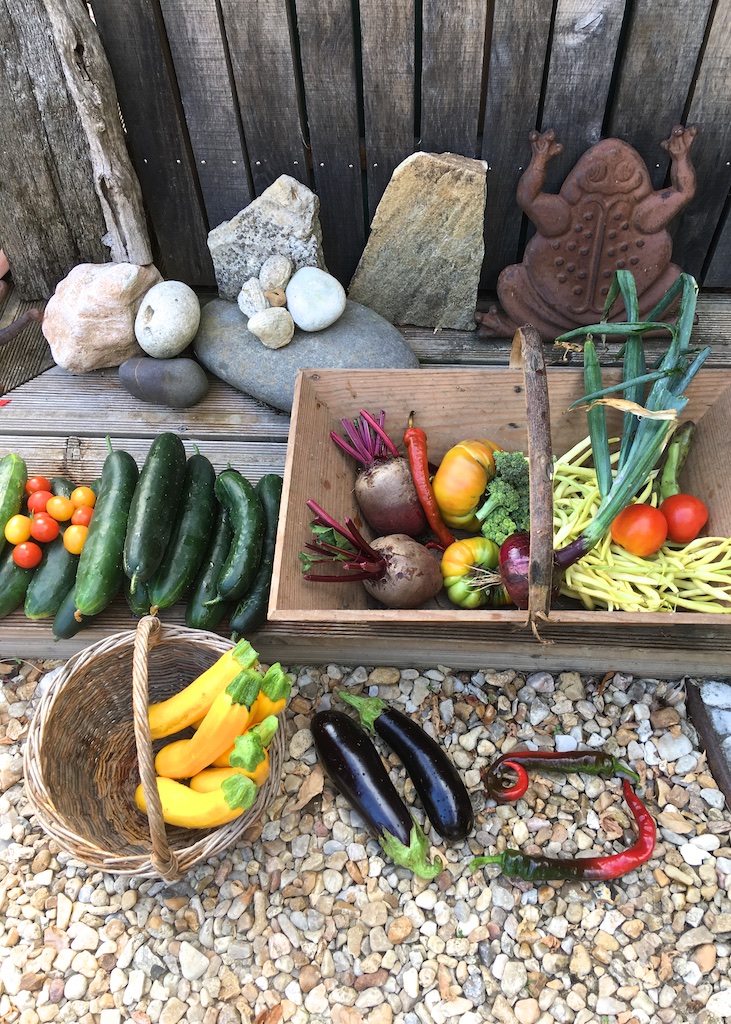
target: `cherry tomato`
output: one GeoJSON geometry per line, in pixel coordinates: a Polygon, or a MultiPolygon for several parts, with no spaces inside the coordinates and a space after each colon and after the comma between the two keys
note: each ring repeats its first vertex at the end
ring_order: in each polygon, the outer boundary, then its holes
{"type": "Polygon", "coordinates": [[[70,520],[74,511],[74,507],[70,499],[60,496],[53,496],[47,503],[46,510],[52,517],[58,521],[63,522],[70,520]]]}
{"type": "Polygon", "coordinates": [[[611,527],[611,534],[613,541],[632,554],[641,557],[646,557],[657,552],[667,539],[667,522],[664,515],[656,507],[640,503],[635,503],[627,506],[614,520],[611,527]]]}
{"type": "Polygon", "coordinates": [[[88,526],[93,514],[93,508],[84,504],[76,508],[71,518],[71,523],[74,525],[79,525],[88,526]]]}
{"type": "Polygon", "coordinates": [[[20,544],[29,540],[31,533],[31,519],[27,516],[20,514],[16,514],[9,519],[5,526],[4,531],[5,539],[12,544],[20,544]]]}
{"type": "Polygon", "coordinates": [[[36,513],[45,511],[47,502],[54,496],[51,491],[42,490],[31,492],[28,498],[27,503],[28,512],[36,513]]]}
{"type": "Polygon", "coordinates": [[[28,479],[25,486],[26,493],[31,494],[37,491],[51,491],[51,482],[43,476],[33,476],[28,479]]]}
{"type": "Polygon", "coordinates": [[[45,543],[52,541],[59,535],[60,530],[59,523],[46,513],[42,512],[36,514],[31,521],[30,533],[33,539],[40,542],[45,543]]]}
{"type": "Polygon", "coordinates": [[[659,507],[667,522],[669,539],[675,543],[688,543],[696,538],[707,521],[709,513],[708,508],[702,500],[692,495],[679,493],[665,499],[659,507]]]}
{"type": "Polygon", "coordinates": [[[65,548],[72,554],[80,554],[86,540],[88,531],[88,527],[83,525],[70,525],[65,531],[63,537],[63,543],[65,548]]]}
{"type": "Polygon", "coordinates": [[[34,568],[39,564],[42,558],[42,550],[39,545],[31,541],[16,544],[12,552],[13,561],[21,568],[34,568]]]}
{"type": "Polygon", "coordinates": [[[91,488],[85,486],[81,486],[74,489],[70,496],[70,499],[75,507],[94,507],[96,500],[96,496],[91,488]]]}

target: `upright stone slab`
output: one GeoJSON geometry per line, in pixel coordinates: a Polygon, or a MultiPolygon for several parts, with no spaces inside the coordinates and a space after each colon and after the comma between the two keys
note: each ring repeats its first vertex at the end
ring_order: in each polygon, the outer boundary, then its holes
{"type": "Polygon", "coordinates": [[[245,282],[252,278],[257,278],[264,261],[277,254],[289,257],[296,271],[304,266],[315,266],[326,271],[322,247],[322,235],[319,217],[319,199],[309,188],[291,176],[282,175],[247,207],[209,232],[208,241],[220,297],[235,301],[245,282]]]}
{"type": "Polygon", "coordinates": [[[393,323],[435,328],[473,329],[478,285],[484,254],[484,213],[486,198],[486,162],[449,153],[437,154],[418,152],[409,157],[396,168],[375,213],[368,242],[350,284],[349,298],[372,308],[393,323]]]}

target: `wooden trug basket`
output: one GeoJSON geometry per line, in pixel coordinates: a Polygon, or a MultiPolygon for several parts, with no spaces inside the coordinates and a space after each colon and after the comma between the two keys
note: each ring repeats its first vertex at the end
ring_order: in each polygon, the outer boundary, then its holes
{"type": "Polygon", "coordinates": [[[283,721],[270,747],[270,773],[251,808],[223,827],[205,831],[164,825],[155,779],[154,756],[147,711],[148,704],[172,697],[232,647],[231,641],[214,633],[161,623],[155,616],[141,618],[136,630],[117,633],[88,647],[69,659],[54,684],[42,698],[31,721],[24,757],[25,791],[41,826],[68,852],[91,867],[114,873],[163,878],[170,881],[180,878],[190,869],[234,844],[263,815],[279,788],[286,739],[283,721]],[[150,819],[136,807],[133,793],[142,780],[150,819]]]}

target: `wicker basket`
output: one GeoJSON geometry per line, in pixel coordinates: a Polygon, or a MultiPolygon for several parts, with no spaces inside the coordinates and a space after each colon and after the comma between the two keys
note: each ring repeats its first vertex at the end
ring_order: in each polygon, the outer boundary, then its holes
{"type": "Polygon", "coordinates": [[[270,749],[270,773],[253,806],[234,821],[212,831],[165,826],[155,783],[154,753],[166,740],[158,741],[153,750],[147,714],[148,702],[158,702],[175,694],[233,645],[214,633],[160,623],[156,617],[147,616],[140,620],[136,630],[115,634],[79,652],[67,662],[54,686],[42,698],[31,721],[24,759],[26,793],[40,824],[65,850],[89,866],[109,872],[177,880],[195,865],[231,846],[261,816],[278,791],[284,754],[284,728],[278,729],[270,749]],[[150,818],[138,811],[133,796],[141,778],[150,818]]]}

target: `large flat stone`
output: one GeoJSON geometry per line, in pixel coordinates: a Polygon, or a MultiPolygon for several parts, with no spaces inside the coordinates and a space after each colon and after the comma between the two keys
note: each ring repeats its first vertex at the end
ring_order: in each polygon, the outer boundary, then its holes
{"type": "Polygon", "coordinates": [[[274,350],[267,348],[246,329],[247,319],[235,303],[215,298],[202,308],[200,328],[193,343],[196,357],[213,374],[239,390],[284,411],[291,411],[297,370],[311,368],[418,368],[418,360],[398,330],[373,310],[351,301],[346,302],[345,312],[333,325],[319,332],[306,332],[296,329],[292,340],[286,347],[274,350]]]}

